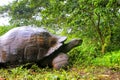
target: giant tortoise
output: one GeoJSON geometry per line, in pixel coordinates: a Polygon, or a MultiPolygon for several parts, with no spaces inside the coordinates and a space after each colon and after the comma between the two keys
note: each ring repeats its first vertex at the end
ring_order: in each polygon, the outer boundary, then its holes
{"type": "Polygon", "coordinates": [[[65,54],[73,48],[81,44],[82,42],[82,40],[80,39],[75,39],[67,43],[64,43],[67,38],[68,37],[62,36],[64,37],[54,35],[50,33],[44,29],[36,27],[32,27],[24,26],[22,27],[20,27],[14,28],[9,31],[0,37],[0,64],[13,65],[17,65],[22,64],[35,62],[36,63],[39,65],[44,66],[51,66],[56,69],[60,69],[62,67],[67,66],[68,62],[68,56],[69,55],[65,54]]]}

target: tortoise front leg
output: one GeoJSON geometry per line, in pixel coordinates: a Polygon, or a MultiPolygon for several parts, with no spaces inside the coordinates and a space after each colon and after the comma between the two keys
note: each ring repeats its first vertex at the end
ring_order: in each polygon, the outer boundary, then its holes
{"type": "Polygon", "coordinates": [[[68,59],[69,59],[67,54],[63,53],[60,53],[53,59],[52,64],[53,68],[58,70],[58,69],[62,68],[66,68],[68,64],[68,59]]]}
{"type": "Polygon", "coordinates": [[[46,67],[47,66],[55,68],[53,69],[58,69],[66,67],[68,64],[68,55],[64,53],[60,52],[61,53],[50,54],[52,55],[48,56],[41,60],[36,63],[41,67],[46,67]]]}

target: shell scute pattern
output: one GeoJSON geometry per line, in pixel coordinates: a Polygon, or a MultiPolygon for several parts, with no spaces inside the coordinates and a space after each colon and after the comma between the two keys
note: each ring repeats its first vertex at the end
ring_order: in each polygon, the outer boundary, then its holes
{"type": "Polygon", "coordinates": [[[62,42],[66,39],[64,36],[63,41],[61,38],[63,37],[58,37],[51,34],[45,30],[40,28],[32,27],[19,27],[15,28],[7,32],[7,33],[0,37],[0,62],[3,63],[9,62],[14,64],[16,62],[28,62],[40,60],[46,56],[50,55],[51,54],[56,50],[62,45],[62,42]]]}

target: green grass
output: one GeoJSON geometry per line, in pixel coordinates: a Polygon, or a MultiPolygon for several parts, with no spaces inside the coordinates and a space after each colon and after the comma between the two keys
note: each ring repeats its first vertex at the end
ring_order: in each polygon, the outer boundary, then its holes
{"type": "Polygon", "coordinates": [[[101,66],[112,67],[120,67],[120,51],[113,51],[115,52],[110,52],[105,54],[104,56],[96,58],[97,59],[94,59],[92,63],[95,65],[101,66]]]}
{"type": "Polygon", "coordinates": [[[81,67],[78,65],[73,66],[67,70],[62,69],[60,70],[56,70],[49,68],[40,68],[36,65],[33,65],[30,69],[24,68],[21,66],[14,68],[0,69],[0,78],[8,80],[113,80],[113,77],[116,80],[117,80],[118,77],[120,80],[120,74],[119,72],[120,70],[116,70],[116,71],[109,68],[103,67],[89,66],[85,67],[87,66],[84,66],[81,67]]]}
{"type": "Polygon", "coordinates": [[[0,26],[0,37],[2,35],[11,29],[15,27],[16,26],[0,26]]]}

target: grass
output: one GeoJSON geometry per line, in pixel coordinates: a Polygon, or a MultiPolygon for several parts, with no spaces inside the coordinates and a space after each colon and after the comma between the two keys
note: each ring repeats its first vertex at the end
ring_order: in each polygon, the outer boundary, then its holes
{"type": "Polygon", "coordinates": [[[109,68],[103,67],[90,66],[84,67],[86,66],[81,67],[77,66],[79,65],[73,66],[67,70],[62,69],[60,70],[56,70],[48,68],[40,68],[36,66],[38,65],[33,65],[30,69],[24,68],[21,66],[15,68],[1,69],[0,70],[0,78],[1,76],[0,80],[114,80],[112,79],[117,80],[117,79],[119,80],[120,78],[120,72],[119,72],[120,70],[113,70],[109,68]]]}
{"type": "Polygon", "coordinates": [[[120,51],[113,51],[115,52],[110,52],[105,54],[104,56],[100,57],[97,58],[93,60],[93,64],[96,65],[100,66],[113,67],[120,67],[120,51]]]}
{"type": "Polygon", "coordinates": [[[13,26],[0,26],[0,37],[2,35],[11,29],[15,27],[13,26]]]}

